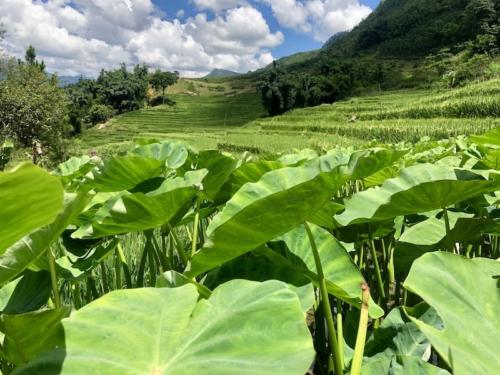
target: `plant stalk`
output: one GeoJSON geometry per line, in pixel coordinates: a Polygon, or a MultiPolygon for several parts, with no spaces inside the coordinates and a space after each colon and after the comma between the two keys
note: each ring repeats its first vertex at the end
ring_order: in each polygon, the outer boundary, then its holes
{"type": "Polygon", "coordinates": [[[54,304],[57,309],[62,307],[58,286],[57,273],[55,259],[51,249],[48,249],[47,254],[50,269],[51,281],[52,288],[54,300],[54,304]]]}
{"type": "Polygon", "coordinates": [[[381,273],[377,256],[374,242],[372,237],[370,233],[369,245],[371,256],[374,263],[375,272],[376,274],[377,284],[381,299],[385,301],[385,293],[384,286],[382,278],[381,273]]]}
{"type": "Polygon", "coordinates": [[[199,228],[199,224],[200,212],[199,214],[200,206],[200,199],[198,199],[196,205],[196,212],[194,220],[193,229],[192,247],[191,250],[191,258],[196,253],[197,247],[199,228]]]}
{"type": "Polygon", "coordinates": [[[311,230],[308,224],[304,222],[304,226],[308,235],[312,251],[314,256],[316,268],[318,276],[320,288],[323,310],[327,323],[329,344],[334,363],[335,374],[342,375],[344,366],[342,362],[342,357],[340,353],[340,349],[334,324],[334,322],[326,284],[326,280],[324,274],[318,250],[311,230]]]}
{"type": "Polygon", "coordinates": [[[444,208],[443,213],[444,213],[444,217],[446,232],[446,240],[448,248],[448,252],[449,251],[454,253],[454,247],[450,236],[451,230],[448,212],[447,208],[444,208]]]}
{"type": "Polygon", "coordinates": [[[354,353],[351,369],[351,375],[360,375],[362,366],[367,333],[368,323],[368,315],[370,295],[370,291],[369,286],[365,283],[361,284],[362,294],[362,301],[359,324],[354,353]]]}

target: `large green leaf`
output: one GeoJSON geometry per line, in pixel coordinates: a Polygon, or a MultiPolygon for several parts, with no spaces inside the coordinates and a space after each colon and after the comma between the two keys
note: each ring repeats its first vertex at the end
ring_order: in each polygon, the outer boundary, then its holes
{"type": "Polygon", "coordinates": [[[64,197],[64,209],[52,224],[45,226],[23,238],[7,249],[4,253],[0,255],[0,286],[15,277],[25,270],[28,266],[43,254],[44,254],[51,244],[56,241],[65,229],[78,215],[84,208],[90,199],[88,195],[82,194],[67,193],[64,197]]]}
{"type": "Polygon", "coordinates": [[[500,148],[500,127],[498,127],[480,136],[471,136],[471,141],[477,143],[477,144],[489,146],[495,148],[500,148]]]}
{"type": "Polygon", "coordinates": [[[155,159],[164,163],[167,168],[176,169],[182,166],[186,162],[188,155],[188,150],[186,146],[178,142],[164,142],[160,143],[155,143],[138,147],[131,151],[131,154],[155,159]]]}
{"type": "Polygon", "coordinates": [[[44,306],[47,302],[50,296],[51,290],[50,274],[46,271],[34,272],[26,270],[23,274],[23,276],[9,283],[0,289],[0,312],[4,314],[12,315],[25,313],[37,310],[44,306]]]}
{"type": "MultiPolygon", "coordinates": [[[[327,281],[327,286],[329,293],[360,308],[362,296],[361,285],[365,281],[361,273],[343,246],[327,231],[318,226],[310,224],[311,231],[314,237],[319,253],[324,274],[327,281]]],[[[280,256],[280,260],[294,271],[305,275],[318,285],[318,280],[314,257],[306,229],[301,225],[277,239],[285,243],[289,252],[281,252],[280,256]]],[[[370,309],[370,315],[375,318],[382,316],[384,311],[372,301],[369,305],[370,309]]]]}
{"type": "Polygon", "coordinates": [[[456,375],[485,374],[497,374],[500,367],[500,360],[498,353],[500,330],[500,289],[497,281],[486,274],[479,265],[468,259],[449,253],[438,252],[425,254],[414,262],[409,275],[404,284],[405,288],[422,298],[437,311],[444,324],[444,329],[440,330],[427,324],[419,319],[409,316],[412,320],[427,337],[434,347],[456,375]]]}
{"type": "Polygon", "coordinates": [[[29,362],[43,353],[54,349],[64,343],[64,335],[62,327],[60,323],[61,319],[69,316],[70,308],[60,308],[62,309],[44,310],[16,315],[2,315],[0,318],[0,331],[5,335],[1,349],[2,355],[10,362],[18,366],[29,362]]]}
{"type": "Polygon", "coordinates": [[[125,156],[123,157],[113,157],[103,162],[103,164],[95,168],[92,172],[93,178],[88,180],[89,185],[100,192],[112,192],[132,189],[142,182],[158,176],[162,173],[165,168],[163,161],[148,157],[138,156],[125,156]]]}
{"type": "MultiPolygon", "coordinates": [[[[386,374],[390,373],[391,366],[396,358],[401,356],[428,359],[431,352],[431,346],[429,341],[413,322],[407,317],[402,308],[396,308],[391,311],[378,329],[374,331],[367,341],[366,344],[363,362],[363,374],[386,374]]],[[[423,302],[411,310],[411,313],[432,326],[441,328],[443,324],[435,311],[423,302]]]]}
{"type": "Polygon", "coordinates": [[[391,166],[403,156],[408,153],[408,150],[398,150],[379,148],[374,148],[355,152],[351,156],[349,163],[349,168],[352,174],[351,179],[364,179],[382,170],[383,169],[391,166]]]}
{"type": "Polygon", "coordinates": [[[268,172],[256,183],[247,183],[236,193],[210,224],[207,230],[208,238],[203,249],[192,258],[190,276],[197,275],[252,250],[300,225],[312,214],[317,211],[329,200],[331,196],[345,181],[345,177],[338,171],[344,162],[342,158],[332,155],[328,155],[309,162],[299,167],[284,168],[268,172]]]}
{"type": "Polygon", "coordinates": [[[27,234],[40,227],[49,224],[55,220],[63,206],[63,188],[61,182],[55,177],[38,167],[26,163],[7,173],[0,172],[0,255],[4,253],[10,246],[27,234]]]}
{"type": "Polygon", "coordinates": [[[389,362],[388,368],[385,361],[379,362],[373,362],[363,366],[362,371],[362,375],[410,375],[449,375],[449,372],[441,368],[432,365],[417,357],[411,356],[395,356],[389,362]]]}
{"type": "MultiPolygon", "coordinates": [[[[394,263],[398,274],[406,274],[409,270],[413,261],[428,251],[443,250],[449,247],[446,230],[446,226],[444,218],[438,218],[432,215],[431,217],[406,229],[396,243],[396,247],[394,255],[394,263]]],[[[449,211],[450,237],[449,241],[455,242],[455,238],[459,238],[465,231],[470,241],[474,238],[474,234],[462,227],[457,225],[462,219],[469,218],[475,215],[449,211]],[[456,229],[461,231],[456,234],[456,229]]]]}
{"type": "Polygon", "coordinates": [[[341,214],[336,216],[337,222],[344,226],[359,223],[391,219],[395,217],[441,209],[487,192],[492,192],[500,189],[500,179],[488,180],[481,175],[472,171],[438,165],[426,164],[419,164],[402,170],[398,177],[386,181],[382,186],[369,189],[355,195],[346,202],[346,210],[341,214]]]}
{"type": "Polygon", "coordinates": [[[125,193],[117,197],[112,197],[110,201],[101,207],[101,208],[89,222],[79,228],[71,237],[76,238],[98,238],[113,235],[156,228],[176,219],[180,220],[185,215],[198,191],[197,185],[201,183],[207,173],[206,169],[197,171],[187,172],[184,176],[166,180],[159,188],[146,194],[142,193],[125,193]]]}
{"type": "Polygon", "coordinates": [[[140,374],[227,375],[239,374],[258,375],[303,375],[308,369],[314,357],[313,345],[297,295],[283,283],[275,281],[260,283],[241,280],[235,280],[218,287],[209,299],[199,301],[196,287],[190,284],[177,288],[142,289],[113,292],[79,310],[63,322],[65,337],[65,350],[42,356],[37,360],[16,372],[16,374],[69,374],[74,375],[90,373],[132,375],[140,374]]]}
{"type": "Polygon", "coordinates": [[[94,164],[91,158],[87,156],[80,157],[82,158],[74,157],[71,158],[65,162],[58,165],[53,174],[60,177],[62,181],[66,184],[72,180],[83,176],[92,170],[94,164]]]}
{"type": "Polygon", "coordinates": [[[208,170],[208,174],[203,182],[203,189],[204,193],[210,200],[215,201],[218,194],[223,186],[227,181],[232,172],[238,167],[239,162],[234,158],[219,153],[218,151],[209,150],[207,151],[203,151],[199,153],[197,167],[199,169],[204,169],[208,170]]]}

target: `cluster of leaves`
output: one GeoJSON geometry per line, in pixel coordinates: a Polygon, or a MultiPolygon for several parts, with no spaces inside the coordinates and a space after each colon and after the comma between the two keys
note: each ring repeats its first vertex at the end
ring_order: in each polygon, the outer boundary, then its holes
{"type": "Polygon", "coordinates": [[[0,175],[0,221],[0,330],[3,334],[0,365],[3,373],[26,374],[87,374],[91,372],[111,374],[284,374],[383,374],[494,374],[498,369],[500,295],[497,279],[500,274],[500,213],[500,132],[497,128],[484,136],[410,145],[403,144],[359,150],[336,149],[322,155],[310,150],[257,160],[246,154],[239,158],[213,151],[198,152],[175,142],[145,143],[124,154],[107,159],[71,158],[50,174],[28,163],[0,175]]]}
{"type": "Polygon", "coordinates": [[[31,56],[27,63],[23,63],[10,60],[3,61],[3,78],[0,82],[0,143],[10,139],[18,147],[32,147],[33,143],[37,141],[42,143],[50,159],[62,160],[65,154],[64,139],[66,131],[67,98],[64,92],[58,85],[57,77],[46,74],[41,64],[31,56]]]}
{"type": "Polygon", "coordinates": [[[115,114],[128,112],[143,108],[149,100],[148,93],[149,84],[157,90],[161,90],[163,99],[167,87],[176,83],[178,79],[178,73],[163,72],[158,70],[150,74],[146,65],[136,65],[130,72],[123,63],[120,68],[112,71],[102,71],[96,80],[90,79],[81,79],[78,83],[71,85],[66,88],[71,103],[69,118],[75,134],[80,134],[84,126],[93,126],[107,121],[115,114]]]}

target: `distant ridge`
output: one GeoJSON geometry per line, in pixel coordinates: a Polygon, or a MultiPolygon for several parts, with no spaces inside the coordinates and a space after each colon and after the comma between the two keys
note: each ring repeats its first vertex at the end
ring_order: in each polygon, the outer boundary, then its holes
{"type": "Polygon", "coordinates": [[[215,78],[232,77],[241,75],[241,74],[236,72],[222,69],[213,69],[209,74],[204,77],[205,78],[215,78]]]}

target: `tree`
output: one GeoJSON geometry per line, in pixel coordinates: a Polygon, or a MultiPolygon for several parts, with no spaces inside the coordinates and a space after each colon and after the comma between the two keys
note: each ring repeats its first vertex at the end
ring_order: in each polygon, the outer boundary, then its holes
{"type": "Polygon", "coordinates": [[[63,159],[65,152],[64,148],[65,122],[68,110],[66,93],[59,86],[56,76],[49,76],[41,71],[39,67],[27,64],[16,64],[9,66],[4,79],[0,81],[0,139],[12,140],[17,147],[31,148],[35,143],[40,142],[49,159],[56,161],[63,159]]]}
{"type": "Polygon", "coordinates": [[[36,63],[36,53],[35,48],[31,45],[30,44],[26,51],[25,56],[25,60],[27,64],[31,65],[35,65],[36,63]]]}
{"type": "Polygon", "coordinates": [[[162,101],[165,105],[165,92],[166,88],[170,86],[175,84],[178,80],[178,72],[163,72],[158,69],[150,76],[149,81],[153,88],[157,90],[162,90],[162,101]]]}

